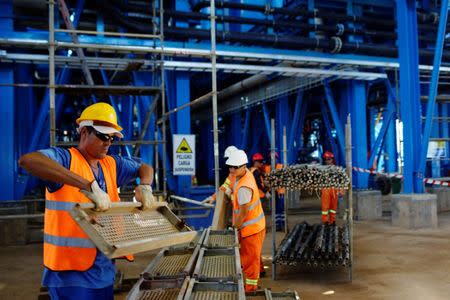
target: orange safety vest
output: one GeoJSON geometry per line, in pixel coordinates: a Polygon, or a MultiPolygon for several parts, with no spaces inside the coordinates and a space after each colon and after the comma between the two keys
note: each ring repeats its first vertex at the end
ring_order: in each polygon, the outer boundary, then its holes
{"type": "MultiPolygon", "coordinates": [[[[259,194],[260,198],[264,198],[265,196],[265,194],[263,190],[261,190],[258,186],[259,194]]],[[[251,167],[250,170],[250,171],[254,176],[254,172],[258,169],[255,167],[251,167]]],[[[263,182],[263,178],[260,171],[260,178],[262,184],[263,182]]]]}
{"type": "MultiPolygon", "coordinates": [[[[80,193],[78,188],[65,184],[58,190],[52,193],[46,190],[46,201],[44,231],[44,266],[53,271],[64,271],[68,270],[81,271],[86,271],[92,266],[95,260],[97,251],[96,247],[90,239],[71,217],[68,211],[72,209],[75,204],[80,203],[91,203],[91,200],[80,193]]],[[[116,181],[116,162],[110,155],[99,161],[105,178],[108,195],[113,202],[119,201],[119,196],[116,181]]],[[[75,173],[90,181],[95,180],[94,175],[88,163],[79,151],[74,148],[70,148],[69,151],[71,156],[70,171],[75,173]]]]}
{"type": "Polygon", "coordinates": [[[240,212],[240,206],[238,202],[238,191],[240,187],[246,187],[252,189],[252,198],[249,204],[248,212],[240,229],[241,237],[246,237],[257,233],[265,229],[265,218],[264,214],[260,200],[257,186],[252,173],[247,169],[245,175],[238,180],[234,191],[233,210],[233,219],[235,219],[240,212]]]}

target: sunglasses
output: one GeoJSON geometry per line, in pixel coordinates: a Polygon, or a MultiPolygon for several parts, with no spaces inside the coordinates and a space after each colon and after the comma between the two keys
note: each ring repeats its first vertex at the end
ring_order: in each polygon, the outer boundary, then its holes
{"type": "Polygon", "coordinates": [[[91,133],[93,132],[96,136],[99,139],[104,142],[108,142],[108,141],[112,143],[119,139],[115,136],[111,136],[107,134],[102,133],[96,130],[92,127],[89,127],[89,132],[91,133]]]}
{"type": "Polygon", "coordinates": [[[240,168],[244,166],[245,165],[237,166],[232,166],[228,165],[228,168],[231,169],[235,169],[235,170],[240,168]]]}

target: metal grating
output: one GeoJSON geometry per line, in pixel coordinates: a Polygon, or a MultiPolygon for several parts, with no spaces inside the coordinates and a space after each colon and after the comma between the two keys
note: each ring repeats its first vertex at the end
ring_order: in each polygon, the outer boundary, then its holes
{"type": "Polygon", "coordinates": [[[190,258],[191,258],[192,254],[186,254],[182,255],[172,255],[163,257],[153,271],[151,272],[159,276],[172,276],[180,274],[184,269],[187,265],[190,258]]]}
{"type": "Polygon", "coordinates": [[[142,300],[176,300],[180,292],[180,288],[171,288],[167,289],[163,289],[147,290],[140,291],[138,296],[137,299],[142,300]]]}
{"type": "Polygon", "coordinates": [[[220,255],[216,256],[204,256],[201,271],[201,275],[208,278],[223,278],[232,276],[236,276],[237,272],[236,268],[235,257],[228,255],[220,255]]]}
{"type": "Polygon", "coordinates": [[[138,213],[132,213],[117,215],[99,215],[95,217],[96,223],[94,226],[97,231],[101,234],[108,243],[115,244],[139,239],[159,237],[180,232],[167,219],[157,211],[151,211],[144,214],[138,213]]]}
{"type": "Polygon", "coordinates": [[[191,298],[193,300],[218,300],[216,299],[225,300],[238,300],[238,293],[236,292],[215,291],[214,291],[194,291],[191,298]]]}
{"type": "Polygon", "coordinates": [[[226,235],[222,234],[214,235],[216,234],[211,234],[209,237],[207,245],[207,247],[231,247],[235,246],[235,239],[234,235],[226,235]]]}

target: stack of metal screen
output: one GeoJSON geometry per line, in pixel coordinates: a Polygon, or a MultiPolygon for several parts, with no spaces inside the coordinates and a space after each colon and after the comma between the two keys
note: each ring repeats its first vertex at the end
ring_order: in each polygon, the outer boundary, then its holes
{"type": "Polygon", "coordinates": [[[300,300],[300,298],[296,291],[274,292],[269,289],[263,289],[265,290],[260,290],[250,293],[247,294],[246,297],[247,300],[296,300],[300,300]]]}
{"type": "Polygon", "coordinates": [[[159,253],[145,269],[141,274],[141,278],[135,285],[126,298],[130,300],[155,299],[200,299],[204,300],[229,299],[235,299],[240,300],[245,298],[238,246],[237,232],[233,230],[224,230],[216,231],[207,229],[199,237],[196,244],[189,247],[167,248],[163,249],[159,253]]]}
{"type": "Polygon", "coordinates": [[[165,203],[157,203],[151,208],[144,210],[139,210],[141,203],[125,202],[112,203],[112,208],[104,212],[98,212],[93,210],[94,206],[92,203],[83,203],[76,206],[70,212],[71,216],[90,238],[99,250],[101,250],[108,258],[114,258],[169,246],[191,242],[197,233],[193,231],[169,209],[165,203]]]}
{"type": "Polygon", "coordinates": [[[349,250],[349,232],[347,224],[341,227],[334,225],[320,224],[310,225],[304,222],[296,225],[293,229],[284,239],[281,243],[274,260],[276,264],[293,265],[303,265],[308,267],[321,268],[335,268],[341,266],[346,266],[350,263],[349,250]]]}

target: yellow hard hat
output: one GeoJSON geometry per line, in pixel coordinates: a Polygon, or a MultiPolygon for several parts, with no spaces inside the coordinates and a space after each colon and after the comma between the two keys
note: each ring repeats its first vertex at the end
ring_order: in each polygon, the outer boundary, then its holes
{"type": "Polygon", "coordinates": [[[79,126],[81,121],[97,121],[103,123],[107,123],[102,125],[108,125],[112,127],[118,131],[122,131],[122,127],[119,126],[117,122],[117,117],[116,112],[110,104],[102,102],[97,103],[93,104],[84,109],[80,116],[76,121],[79,126]]]}

